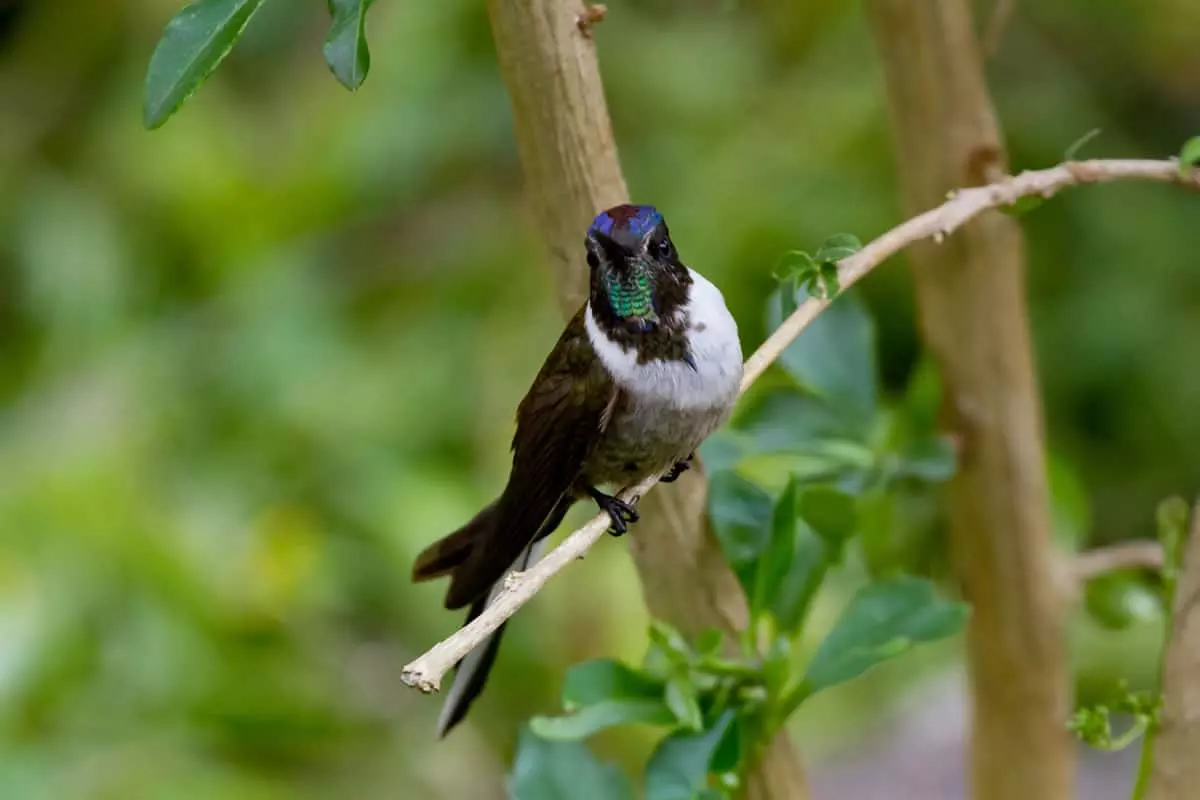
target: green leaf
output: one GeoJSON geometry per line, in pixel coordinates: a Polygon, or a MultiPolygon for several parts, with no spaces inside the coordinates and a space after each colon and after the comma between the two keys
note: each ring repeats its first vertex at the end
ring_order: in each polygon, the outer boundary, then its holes
{"type": "Polygon", "coordinates": [[[854,437],[854,429],[821,399],[797,391],[794,386],[786,386],[755,393],[746,399],[744,408],[739,410],[736,422],[737,432],[744,437],[745,446],[743,456],[753,453],[772,453],[786,451],[806,451],[814,444],[830,439],[854,437]]]}
{"type": "Polygon", "coordinates": [[[829,567],[835,561],[833,551],[805,522],[799,521],[796,526],[792,557],[786,574],[776,590],[771,610],[781,635],[795,635],[799,630],[829,567]]]}
{"type": "Polygon", "coordinates": [[[665,696],[666,705],[679,723],[688,730],[699,731],[703,729],[703,720],[696,689],[684,674],[675,678],[667,684],[665,696]]]}
{"type": "Polygon", "coordinates": [[[330,31],[323,47],[323,52],[327,63],[335,76],[348,89],[355,90],[363,83],[370,67],[370,53],[365,34],[365,17],[371,0],[328,0],[330,13],[333,18],[330,31]]]}
{"type": "Polygon", "coordinates": [[[793,276],[787,278],[781,282],[780,296],[781,310],[781,317],[784,319],[791,316],[797,310],[798,306],[796,297],[800,281],[799,277],[793,276]]]}
{"type": "Polygon", "coordinates": [[[830,633],[820,645],[806,672],[802,687],[806,696],[826,688],[851,680],[877,664],[902,654],[917,644],[945,638],[957,634],[969,614],[966,604],[947,601],[939,596],[930,581],[904,576],[867,585],[855,595],[830,633]]]}
{"type": "Polygon", "coordinates": [[[542,739],[526,729],[521,732],[516,759],[509,781],[509,796],[514,800],[560,800],[568,797],[574,800],[633,800],[634,795],[628,780],[615,765],[602,763],[581,743],[549,741],[542,739]]]}
{"type": "Polygon", "coordinates": [[[144,124],[149,129],[160,127],[190,97],[228,55],[263,0],[197,0],[181,10],[168,24],[152,55],[145,83],[144,124]]]}
{"type": "Polygon", "coordinates": [[[564,683],[562,701],[564,709],[570,711],[607,700],[650,699],[661,698],[664,690],[664,682],[621,662],[608,659],[594,659],[575,665],[569,670],[564,683]]]}
{"type": "MultiPolygon", "coordinates": [[[[819,396],[850,423],[856,432],[865,436],[877,409],[877,366],[873,323],[865,308],[854,294],[843,294],[822,313],[781,355],[779,361],[784,370],[800,384],[819,396]]],[[[780,294],[778,290],[770,298],[768,309],[768,328],[774,330],[781,323],[780,294]]]]}
{"type": "Polygon", "coordinates": [[[779,635],[771,643],[764,658],[763,669],[767,691],[770,696],[777,697],[781,694],[791,675],[792,659],[791,640],[787,636],[779,635]]]}
{"type": "Polygon", "coordinates": [[[1179,158],[1179,167],[1181,175],[1186,175],[1189,169],[1194,166],[1200,165],[1200,135],[1189,139],[1183,146],[1180,151],[1179,158]]]}
{"type": "Polygon", "coordinates": [[[816,284],[817,290],[815,294],[823,299],[828,299],[837,295],[841,289],[837,264],[833,262],[826,262],[821,264],[818,271],[816,284]]]}
{"type": "Polygon", "coordinates": [[[862,244],[858,238],[849,234],[835,234],[827,239],[818,250],[814,258],[819,265],[834,264],[862,250],[862,244]]]}
{"type": "Polygon", "coordinates": [[[730,471],[716,473],[711,477],[708,501],[709,515],[716,535],[726,557],[737,572],[748,597],[754,597],[754,570],[758,557],[768,545],[773,508],[771,497],[759,486],[730,471]]]}
{"type": "Polygon", "coordinates": [[[794,250],[784,254],[772,275],[781,283],[783,283],[797,277],[803,278],[816,270],[817,264],[807,252],[794,250]]]}
{"type": "Polygon", "coordinates": [[[708,776],[715,754],[734,718],[733,711],[728,711],[719,718],[711,728],[700,733],[675,733],[665,738],[654,751],[647,765],[646,771],[645,800],[692,800],[696,794],[705,790],[708,776]]]}
{"type": "Polygon", "coordinates": [[[806,523],[834,549],[840,549],[846,541],[854,534],[857,524],[857,515],[854,497],[827,486],[815,486],[806,489],[799,499],[799,513],[806,523]]]}
{"type": "Polygon", "coordinates": [[[754,592],[749,595],[751,602],[751,618],[756,621],[763,611],[771,608],[776,600],[780,587],[787,575],[793,558],[796,530],[797,489],[795,479],[791,478],[775,504],[772,513],[770,540],[759,556],[754,578],[754,592]]]}
{"type": "Polygon", "coordinates": [[[910,477],[931,483],[938,483],[946,481],[954,475],[957,469],[957,454],[951,438],[944,436],[929,436],[921,439],[907,446],[900,454],[897,472],[897,476],[910,477]]]}
{"type": "Polygon", "coordinates": [[[677,717],[660,697],[659,699],[604,700],[581,708],[577,711],[563,716],[536,716],[530,720],[530,728],[539,737],[552,740],[579,740],[584,739],[602,730],[619,725],[637,723],[656,725],[673,725],[677,717]]]}

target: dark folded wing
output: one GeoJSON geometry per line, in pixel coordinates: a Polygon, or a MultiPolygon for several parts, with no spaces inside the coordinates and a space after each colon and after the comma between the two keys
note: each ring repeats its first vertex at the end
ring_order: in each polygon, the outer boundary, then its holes
{"type": "Polygon", "coordinates": [[[507,487],[498,502],[495,529],[474,547],[468,559],[455,571],[445,604],[449,609],[464,606],[486,593],[532,541],[551,532],[550,520],[556,527],[562,516],[557,513],[580,473],[589,452],[601,437],[617,398],[617,390],[608,372],[597,358],[588,339],[581,312],[571,321],[518,409],[512,470],[507,487]]]}

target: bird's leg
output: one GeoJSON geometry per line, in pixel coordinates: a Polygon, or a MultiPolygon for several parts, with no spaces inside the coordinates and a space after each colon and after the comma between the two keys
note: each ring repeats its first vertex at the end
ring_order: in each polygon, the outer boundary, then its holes
{"type": "Polygon", "coordinates": [[[633,506],[614,496],[604,494],[594,487],[588,487],[587,492],[595,501],[600,509],[608,513],[613,523],[608,532],[613,536],[620,536],[627,532],[627,523],[638,522],[639,514],[633,506]]]}
{"type": "Polygon", "coordinates": [[[660,482],[665,483],[671,483],[677,480],[684,471],[690,469],[690,463],[694,457],[694,452],[683,461],[676,462],[670,471],[660,478],[660,482]]]}

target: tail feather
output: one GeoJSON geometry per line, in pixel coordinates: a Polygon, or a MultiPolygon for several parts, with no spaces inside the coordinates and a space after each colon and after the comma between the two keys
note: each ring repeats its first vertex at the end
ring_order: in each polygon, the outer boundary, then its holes
{"type": "Polygon", "coordinates": [[[421,582],[431,580],[451,573],[468,557],[476,543],[490,531],[494,523],[493,515],[498,501],[493,501],[462,527],[430,545],[420,553],[414,563],[412,575],[413,582],[421,582]]]}
{"type": "MultiPolygon", "coordinates": [[[[438,720],[437,734],[440,739],[464,719],[471,705],[483,690],[489,673],[497,655],[501,638],[508,622],[504,622],[500,627],[468,654],[456,665],[454,679],[438,720]]],[[[530,544],[505,574],[527,569],[539,560],[547,542],[545,537],[530,544]]],[[[495,599],[503,589],[503,576],[487,594],[474,602],[464,623],[468,624],[482,613],[495,599]]]]}

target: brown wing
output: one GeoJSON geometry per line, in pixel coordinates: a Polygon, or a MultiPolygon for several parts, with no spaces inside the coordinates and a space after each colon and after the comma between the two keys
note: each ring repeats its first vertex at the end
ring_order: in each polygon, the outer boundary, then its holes
{"type": "Polygon", "coordinates": [[[551,531],[541,529],[556,513],[561,501],[569,502],[568,495],[589,453],[603,434],[619,392],[592,348],[585,329],[582,309],[571,321],[518,409],[513,448],[513,463],[508,484],[496,507],[495,527],[477,543],[464,563],[455,570],[445,603],[448,608],[463,607],[488,591],[532,540],[551,531]]]}

